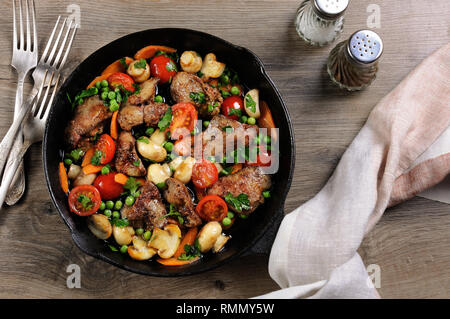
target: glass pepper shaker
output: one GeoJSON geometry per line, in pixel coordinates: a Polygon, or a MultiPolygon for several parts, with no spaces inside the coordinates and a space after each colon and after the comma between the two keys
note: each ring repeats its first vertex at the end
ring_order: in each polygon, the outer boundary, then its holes
{"type": "Polygon", "coordinates": [[[355,91],[360,90],[370,85],[376,77],[378,69],[378,61],[383,51],[383,42],[377,33],[369,30],[361,30],[354,33],[349,39],[338,44],[331,52],[328,59],[327,68],[328,73],[335,84],[350,91],[355,91]]]}
{"type": "Polygon", "coordinates": [[[300,37],[308,43],[312,45],[320,46],[324,46],[334,41],[339,36],[343,29],[344,23],[344,13],[347,8],[349,0],[304,0],[298,9],[295,23],[296,29],[300,37]]]}

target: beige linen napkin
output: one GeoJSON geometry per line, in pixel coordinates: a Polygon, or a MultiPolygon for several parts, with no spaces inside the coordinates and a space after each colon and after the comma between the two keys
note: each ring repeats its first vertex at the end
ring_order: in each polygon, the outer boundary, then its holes
{"type": "Polygon", "coordinates": [[[450,43],[425,60],[373,109],[365,125],[344,154],[333,175],[324,187],[316,196],[284,218],[271,251],[269,266],[269,273],[282,289],[265,295],[260,298],[375,298],[379,296],[371,281],[357,250],[365,236],[378,221],[387,207],[409,198],[423,190],[442,181],[450,173],[450,154],[443,154],[412,167],[415,160],[431,146],[450,125],[450,43]]]}

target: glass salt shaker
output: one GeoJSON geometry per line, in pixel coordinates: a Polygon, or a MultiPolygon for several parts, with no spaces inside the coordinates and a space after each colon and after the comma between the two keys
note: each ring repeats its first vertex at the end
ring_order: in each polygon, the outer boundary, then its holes
{"type": "Polygon", "coordinates": [[[383,42],[377,33],[369,30],[361,30],[354,33],[349,39],[338,44],[331,52],[328,59],[327,68],[328,73],[335,84],[350,91],[355,91],[360,90],[370,85],[375,80],[378,69],[378,61],[382,54],[383,50],[383,42]]]}
{"type": "Polygon", "coordinates": [[[324,46],[331,43],[339,36],[343,29],[344,23],[344,13],[347,8],[349,0],[304,0],[298,9],[295,23],[296,29],[300,37],[308,43],[312,45],[320,46],[324,46]]]}

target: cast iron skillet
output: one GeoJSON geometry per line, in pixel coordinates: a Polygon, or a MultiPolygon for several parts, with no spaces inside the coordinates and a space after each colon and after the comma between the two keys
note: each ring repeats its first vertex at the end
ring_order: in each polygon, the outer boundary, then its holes
{"type": "Polygon", "coordinates": [[[263,64],[258,57],[248,50],[211,35],[193,30],[170,28],[154,29],[138,32],[120,38],[94,52],[76,68],[61,87],[52,107],[46,127],[43,144],[43,159],[46,180],[52,200],[64,221],[71,231],[73,240],[80,249],[87,254],[129,271],[152,276],[174,276],[189,275],[213,269],[239,256],[254,245],[283,213],[284,202],[290,186],[295,162],[295,148],[293,132],[288,111],[278,91],[264,70],[263,64]],[[165,267],[154,261],[135,261],[126,255],[111,251],[107,245],[90,233],[86,225],[86,219],[70,212],[68,208],[67,197],[60,188],[57,163],[61,161],[60,149],[64,146],[63,135],[64,129],[71,117],[71,109],[66,94],[72,97],[87,86],[94,77],[98,76],[107,65],[124,56],[133,56],[139,49],[150,44],[157,44],[177,48],[179,53],[185,50],[195,50],[203,56],[210,52],[216,53],[218,59],[237,71],[242,82],[249,88],[259,88],[262,100],[267,101],[280,134],[280,169],[273,177],[272,197],[246,220],[235,224],[231,230],[232,239],[227,243],[225,250],[218,254],[208,254],[200,261],[191,265],[176,267],[165,267]]]}

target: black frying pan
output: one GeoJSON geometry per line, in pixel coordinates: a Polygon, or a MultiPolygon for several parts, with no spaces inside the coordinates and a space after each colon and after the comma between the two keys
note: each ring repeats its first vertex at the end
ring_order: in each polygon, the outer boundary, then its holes
{"type": "Polygon", "coordinates": [[[288,111],[277,89],[264,70],[263,64],[258,57],[248,50],[206,33],[184,29],[169,28],[165,29],[153,29],[130,34],[112,42],[93,53],[77,67],[64,83],[55,99],[46,127],[43,144],[43,159],[46,180],[52,200],[71,232],[73,240],[80,249],[90,255],[127,270],[142,274],[157,276],[177,276],[195,274],[215,268],[237,257],[251,248],[280,217],[283,213],[283,207],[291,182],[295,160],[295,148],[293,132],[288,111]],[[250,88],[258,88],[262,99],[268,103],[280,136],[280,169],[273,177],[272,197],[247,219],[235,224],[230,231],[232,238],[227,244],[225,250],[217,254],[207,254],[201,261],[188,265],[176,267],[163,266],[154,261],[134,261],[127,255],[111,251],[107,244],[91,234],[86,225],[86,219],[70,212],[68,208],[67,197],[60,188],[58,172],[58,163],[61,159],[60,151],[64,146],[63,135],[64,129],[71,117],[71,108],[67,98],[67,93],[72,97],[87,86],[93,78],[100,74],[107,65],[124,56],[133,56],[139,49],[150,44],[158,44],[176,48],[180,53],[186,50],[194,50],[203,55],[212,52],[216,54],[219,60],[238,72],[241,82],[250,88]]]}

